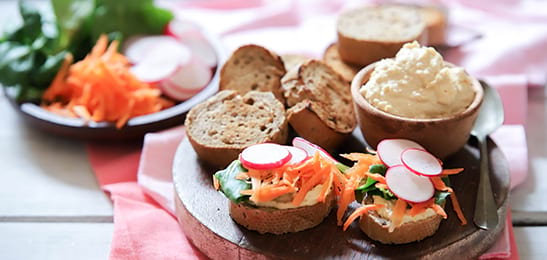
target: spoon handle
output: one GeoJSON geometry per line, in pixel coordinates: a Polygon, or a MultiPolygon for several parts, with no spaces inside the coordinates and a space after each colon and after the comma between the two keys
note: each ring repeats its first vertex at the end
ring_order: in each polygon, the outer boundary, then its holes
{"type": "Polygon", "coordinates": [[[487,137],[478,137],[480,152],[480,178],[474,216],[474,221],[475,225],[484,230],[493,229],[498,225],[498,217],[496,204],[491,187],[490,176],[487,142],[487,137]]]}

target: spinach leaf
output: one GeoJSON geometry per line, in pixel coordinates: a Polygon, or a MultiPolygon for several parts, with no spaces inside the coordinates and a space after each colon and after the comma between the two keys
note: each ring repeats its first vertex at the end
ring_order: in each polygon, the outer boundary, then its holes
{"type": "Polygon", "coordinates": [[[449,192],[437,191],[435,193],[435,203],[439,205],[442,205],[446,200],[446,199],[450,194],[449,192]]]}
{"type": "Polygon", "coordinates": [[[383,175],[384,177],[388,167],[382,164],[373,164],[375,165],[371,165],[369,169],[369,172],[373,173],[377,173],[383,175]]]}
{"type": "Polygon", "coordinates": [[[217,178],[220,184],[220,189],[228,199],[238,204],[242,202],[247,201],[249,197],[248,195],[242,195],[241,192],[242,190],[246,190],[251,188],[251,184],[245,181],[236,179],[236,176],[242,171],[246,172],[247,170],[241,164],[239,160],[235,160],[225,169],[219,171],[214,174],[214,177],[217,178]]]}

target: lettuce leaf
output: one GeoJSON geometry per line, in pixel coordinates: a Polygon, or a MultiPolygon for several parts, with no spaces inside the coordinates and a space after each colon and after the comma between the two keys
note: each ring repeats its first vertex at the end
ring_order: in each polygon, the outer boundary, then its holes
{"type": "Polygon", "coordinates": [[[220,191],[229,199],[233,202],[237,204],[243,202],[248,201],[250,196],[241,194],[241,191],[251,189],[251,184],[246,181],[236,179],[236,176],[241,172],[248,172],[241,164],[239,160],[235,160],[225,169],[219,171],[214,174],[214,176],[219,181],[220,185],[220,191]]]}

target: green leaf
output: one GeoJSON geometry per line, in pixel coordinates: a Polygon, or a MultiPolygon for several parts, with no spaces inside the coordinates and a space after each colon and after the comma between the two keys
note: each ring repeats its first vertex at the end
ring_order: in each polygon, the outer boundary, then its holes
{"type": "Polygon", "coordinates": [[[343,164],[339,162],[338,161],[335,165],[339,171],[343,173],[349,169],[351,167],[344,165],[346,164],[343,164]]]}
{"type": "Polygon", "coordinates": [[[369,172],[374,173],[380,174],[384,176],[388,168],[385,165],[381,164],[374,164],[376,165],[371,165],[369,168],[369,172]]]}
{"type": "Polygon", "coordinates": [[[439,205],[442,205],[446,200],[446,199],[450,194],[449,192],[437,191],[435,193],[435,203],[439,205]]]}
{"type": "Polygon", "coordinates": [[[85,27],[85,22],[93,13],[95,6],[95,1],[91,0],[51,0],[51,2],[56,18],[59,29],[59,46],[62,48],[67,48],[72,41],[85,27]]]}
{"type": "Polygon", "coordinates": [[[4,42],[0,44],[0,83],[6,86],[12,86],[18,84],[25,84],[29,79],[31,69],[32,70],[34,63],[34,52],[30,47],[13,42],[4,42]]]}
{"type": "Polygon", "coordinates": [[[241,164],[239,160],[235,160],[225,169],[217,172],[213,176],[217,178],[220,184],[220,189],[226,197],[235,203],[240,203],[248,200],[249,196],[247,195],[242,195],[241,192],[243,190],[247,190],[251,188],[251,184],[245,181],[236,179],[236,177],[241,171],[248,172],[241,164]]]}
{"type": "Polygon", "coordinates": [[[48,86],[57,73],[63,62],[65,57],[68,52],[67,51],[63,51],[56,54],[57,55],[46,56],[45,60],[33,71],[32,83],[39,88],[44,89],[48,86]]]}

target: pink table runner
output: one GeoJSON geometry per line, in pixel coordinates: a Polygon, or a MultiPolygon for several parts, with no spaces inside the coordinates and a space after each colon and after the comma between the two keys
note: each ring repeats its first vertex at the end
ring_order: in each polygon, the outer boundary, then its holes
{"type": "MultiPolygon", "coordinates": [[[[480,34],[481,38],[449,50],[446,54],[447,60],[464,67],[473,75],[485,79],[499,91],[503,99],[506,115],[506,124],[492,136],[504,152],[510,155],[511,188],[517,185],[527,177],[527,152],[524,131],[521,125],[525,124],[527,95],[527,86],[544,84],[547,65],[547,53],[540,50],[547,45],[547,3],[535,1],[497,1],[495,5],[461,0],[441,2],[450,8],[451,33],[455,36],[463,28],[469,35],[480,34]]],[[[114,232],[110,259],[195,259],[204,257],[187,240],[180,230],[173,214],[173,189],[171,185],[171,164],[175,148],[185,134],[183,128],[176,128],[165,132],[147,135],[141,152],[140,145],[126,146],[98,145],[92,144],[88,146],[89,158],[100,185],[110,194],[114,204],[114,232]]],[[[303,0],[265,1],[254,0],[242,1],[230,0],[218,1],[191,1],[180,4],[164,3],[176,9],[181,17],[195,21],[212,32],[219,35],[228,52],[245,43],[258,43],[280,53],[301,53],[316,57],[335,39],[334,20],[339,11],[362,3],[363,1],[324,0],[316,1],[303,0]]],[[[507,220],[507,228],[498,242],[483,258],[518,259],[509,213],[507,220]]],[[[449,39],[463,39],[465,35],[449,39]]]]}

